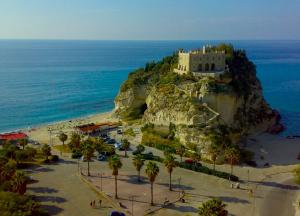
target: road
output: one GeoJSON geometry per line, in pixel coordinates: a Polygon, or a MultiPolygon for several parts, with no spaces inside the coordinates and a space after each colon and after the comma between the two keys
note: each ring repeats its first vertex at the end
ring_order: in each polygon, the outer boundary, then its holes
{"type": "Polygon", "coordinates": [[[288,179],[280,183],[273,183],[273,185],[274,189],[270,190],[266,195],[263,202],[262,203],[262,207],[260,211],[260,215],[265,216],[291,216],[295,215],[295,208],[293,205],[294,201],[295,203],[296,194],[299,193],[299,187],[294,184],[292,179],[288,179]]]}
{"type": "Polygon", "coordinates": [[[65,158],[61,162],[55,165],[44,165],[33,170],[29,174],[38,182],[28,185],[28,191],[27,193],[35,195],[37,200],[41,202],[43,208],[47,210],[52,215],[67,215],[78,216],[87,215],[91,216],[98,215],[108,215],[111,209],[107,203],[103,199],[102,208],[92,208],[89,203],[94,199],[98,205],[99,198],[97,194],[85,183],[77,176],[77,161],[75,160],[65,158]]]}

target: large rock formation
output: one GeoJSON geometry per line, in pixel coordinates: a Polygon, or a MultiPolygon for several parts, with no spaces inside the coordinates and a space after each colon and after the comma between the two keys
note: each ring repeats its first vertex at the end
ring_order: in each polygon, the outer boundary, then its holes
{"type": "Polygon", "coordinates": [[[137,70],[129,75],[128,79],[122,86],[118,95],[115,100],[115,114],[125,120],[138,118],[142,118],[145,123],[152,123],[155,125],[162,125],[169,126],[172,122],[176,127],[176,136],[184,143],[195,143],[199,144],[207,134],[207,130],[212,131],[220,132],[220,126],[225,127],[229,133],[232,141],[238,141],[241,137],[249,134],[269,130],[276,122],[276,114],[269,106],[263,98],[261,85],[256,76],[255,65],[247,59],[245,52],[241,51],[236,51],[230,46],[222,45],[214,49],[226,49],[226,63],[229,69],[222,77],[217,79],[205,77],[195,77],[191,74],[178,75],[172,71],[177,63],[177,55],[170,56],[157,63],[153,63],[147,64],[145,68],[137,70]]]}

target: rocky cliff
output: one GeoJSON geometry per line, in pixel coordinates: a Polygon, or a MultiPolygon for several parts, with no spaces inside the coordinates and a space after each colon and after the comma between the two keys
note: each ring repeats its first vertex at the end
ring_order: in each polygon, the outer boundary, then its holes
{"type": "Polygon", "coordinates": [[[173,72],[173,68],[177,66],[177,54],[165,58],[161,61],[156,63],[149,63],[143,68],[137,70],[129,75],[128,79],[123,84],[118,95],[115,100],[115,114],[124,120],[142,118],[145,123],[151,123],[155,125],[162,125],[169,126],[172,122],[176,127],[175,136],[179,138],[182,143],[195,143],[199,144],[207,134],[207,131],[212,131],[221,134],[225,131],[219,129],[225,127],[233,141],[238,141],[241,137],[251,133],[261,132],[267,130],[276,123],[276,115],[263,98],[261,85],[256,76],[255,66],[247,57],[244,51],[234,50],[232,46],[222,44],[212,48],[226,50],[226,63],[228,66],[229,70],[218,79],[206,77],[196,77],[191,74],[179,75],[173,72]]]}

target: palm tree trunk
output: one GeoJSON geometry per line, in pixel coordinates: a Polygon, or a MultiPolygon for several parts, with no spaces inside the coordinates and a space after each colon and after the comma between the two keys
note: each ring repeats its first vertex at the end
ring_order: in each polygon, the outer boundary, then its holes
{"type": "Polygon", "coordinates": [[[138,172],[138,182],[141,182],[140,177],[140,169],[138,172]]]}
{"type": "Polygon", "coordinates": [[[117,190],[117,175],[115,175],[115,199],[118,199],[117,190]]]}
{"type": "Polygon", "coordinates": [[[233,173],[233,160],[231,158],[231,176],[233,173]]]}
{"type": "Polygon", "coordinates": [[[172,173],[170,171],[169,176],[169,190],[172,191],[172,187],[171,178],[172,173]]]}
{"type": "Polygon", "coordinates": [[[88,161],[88,176],[90,176],[90,170],[89,163],[89,159],[88,161]]]}
{"type": "Polygon", "coordinates": [[[153,197],[153,182],[151,182],[151,205],[154,206],[153,197]]]}
{"type": "Polygon", "coordinates": [[[216,161],[214,159],[213,164],[213,169],[215,172],[215,167],[216,161]]]}

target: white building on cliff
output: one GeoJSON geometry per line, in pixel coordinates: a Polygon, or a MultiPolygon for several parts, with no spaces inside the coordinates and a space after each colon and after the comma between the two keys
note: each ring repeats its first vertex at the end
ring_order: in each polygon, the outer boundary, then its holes
{"type": "Polygon", "coordinates": [[[224,73],[226,69],[225,56],[225,51],[216,51],[212,49],[211,50],[209,46],[204,46],[203,49],[186,52],[182,51],[179,51],[178,56],[178,67],[174,69],[174,73],[175,72],[179,74],[184,74],[190,72],[194,74],[196,76],[209,76],[217,78],[222,74],[224,73]]]}

